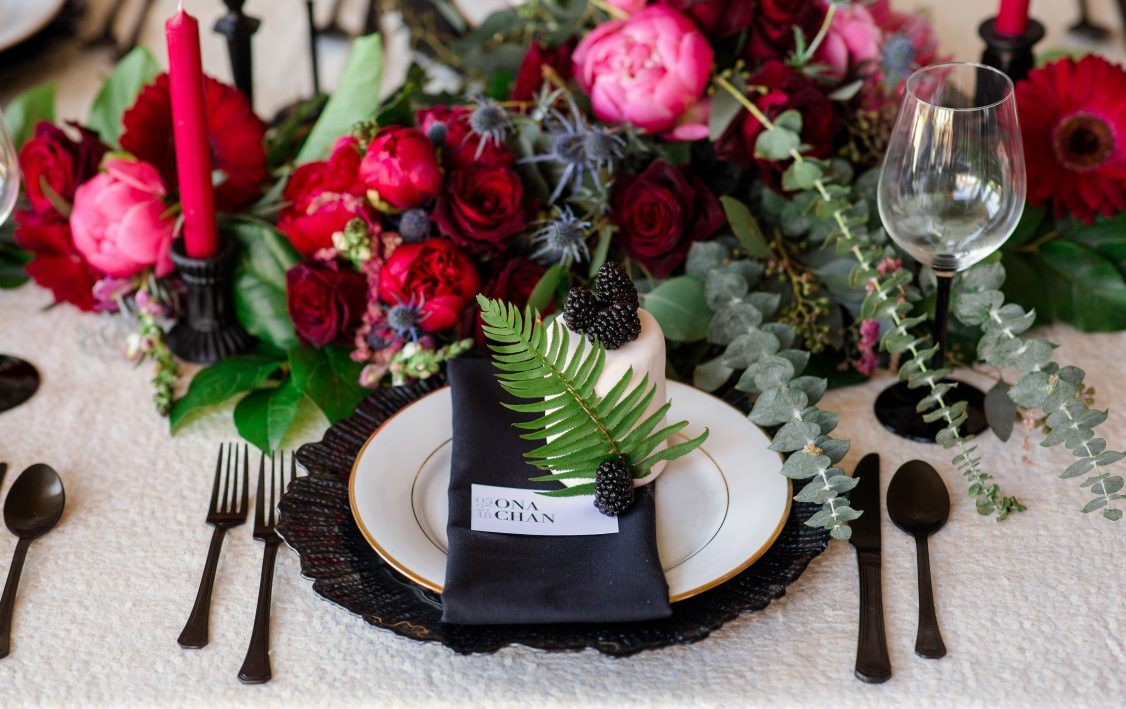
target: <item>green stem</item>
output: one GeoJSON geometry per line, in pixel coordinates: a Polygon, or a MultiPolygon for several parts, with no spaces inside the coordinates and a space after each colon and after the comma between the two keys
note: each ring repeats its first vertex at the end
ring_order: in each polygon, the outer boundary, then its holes
{"type": "Polygon", "coordinates": [[[814,55],[827,34],[836,11],[836,3],[830,2],[827,9],[826,15],[818,32],[809,46],[806,51],[806,56],[811,57],[814,55]]]}

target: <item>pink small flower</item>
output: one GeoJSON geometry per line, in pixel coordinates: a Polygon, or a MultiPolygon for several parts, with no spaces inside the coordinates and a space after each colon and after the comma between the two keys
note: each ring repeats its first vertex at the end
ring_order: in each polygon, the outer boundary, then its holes
{"type": "Polygon", "coordinates": [[[870,351],[862,354],[860,358],[854,362],[855,369],[860,373],[866,376],[871,376],[876,370],[879,364],[879,358],[874,352],[870,351]]]}
{"type": "Polygon", "coordinates": [[[105,170],[77,188],[70,222],[75,248],[95,267],[110,276],[127,277],[153,265],[159,277],[172,272],[172,264],[169,256],[173,234],[174,220],[166,214],[165,189],[156,168],[146,162],[120,158],[106,160],[105,170]]]}
{"type": "Polygon", "coordinates": [[[117,312],[119,308],[118,303],[119,299],[124,298],[134,290],[133,279],[106,277],[97,281],[92,288],[93,297],[97,301],[96,308],[99,312],[117,312]]]}
{"type": "Polygon", "coordinates": [[[135,297],[135,303],[139,313],[153,317],[160,317],[164,314],[164,310],[160,303],[159,303],[152,298],[148,291],[144,290],[139,290],[135,297]]]}
{"type": "Polygon", "coordinates": [[[871,13],[863,4],[855,3],[844,5],[838,5],[828,31],[815,57],[829,67],[829,77],[838,80],[844,78],[850,69],[865,69],[872,71],[878,69],[882,34],[871,13]]]}
{"type": "Polygon", "coordinates": [[[902,270],[903,266],[901,259],[892,257],[886,257],[877,264],[877,272],[882,276],[902,270]]]}
{"type": "Polygon", "coordinates": [[[861,322],[859,329],[860,337],[859,348],[863,350],[871,350],[878,341],[879,335],[879,324],[877,320],[873,319],[868,319],[861,322]]]}
{"type": "MultiPolygon", "coordinates": [[[[627,19],[610,21],[597,27],[583,38],[572,55],[576,79],[582,89],[590,95],[594,112],[599,120],[609,123],[630,123],[647,132],[657,134],[674,131],[685,114],[701,100],[707,87],[713,62],[713,50],[704,36],[687,16],[664,6],[647,6],[627,19]]],[[[697,116],[690,116],[694,123],[700,123],[697,116]]]]}

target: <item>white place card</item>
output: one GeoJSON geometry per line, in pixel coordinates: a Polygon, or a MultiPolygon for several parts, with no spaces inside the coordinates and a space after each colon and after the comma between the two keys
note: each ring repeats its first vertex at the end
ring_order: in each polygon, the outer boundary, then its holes
{"type": "Polygon", "coordinates": [[[563,497],[549,497],[532,490],[473,484],[471,490],[471,530],[524,535],[553,536],[580,536],[618,533],[619,529],[617,517],[604,515],[595,508],[591,496],[563,497]]]}

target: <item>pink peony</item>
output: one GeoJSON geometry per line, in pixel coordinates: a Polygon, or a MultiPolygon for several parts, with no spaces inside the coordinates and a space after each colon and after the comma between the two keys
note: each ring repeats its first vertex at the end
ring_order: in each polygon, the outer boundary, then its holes
{"type": "Polygon", "coordinates": [[[632,15],[637,13],[643,9],[647,4],[647,0],[606,0],[606,4],[620,11],[626,15],[632,15]]]}
{"type": "Polygon", "coordinates": [[[649,6],[625,20],[615,20],[600,25],[582,39],[572,56],[576,78],[581,88],[590,95],[594,112],[600,120],[610,123],[628,122],[650,133],[675,132],[680,121],[689,113],[692,121],[699,122],[699,117],[688,110],[699,102],[707,87],[713,60],[713,50],[703,35],[685,15],[664,6],[649,6]]]}
{"type": "Polygon", "coordinates": [[[75,247],[89,263],[109,276],[128,277],[150,266],[155,266],[157,275],[162,276],[171,272],[172,264],[169,256],[175,221],[166,214],[165,188],[155,167],[147,162],[118,158],[106,160],[105,170],[77,188],[70,223],[75,247]]]}
{"type": "Polygon", "coordinates": [[[828,75],[835,80],[843,79],[851,69],[868,73],[878,69],[882,34],[869,10],[863,4],[846,4],[837,7],[827,34],[817,52],[817,60],[829,67],[828,75]]]}
{"type": "Polygon", "coordinates": [[[359,167],[359,176],[367,190],[369,199],[378,209],[403,210],[419,206],[432,200],[441,190],[443,178],[434,146],[421,131],[414,128],[389,126],[380,130],[369,144],[359,167]]]}

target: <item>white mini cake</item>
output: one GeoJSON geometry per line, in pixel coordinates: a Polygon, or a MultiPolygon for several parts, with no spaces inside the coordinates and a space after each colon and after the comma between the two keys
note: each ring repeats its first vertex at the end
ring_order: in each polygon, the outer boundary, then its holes
{"type": "MultiPolygon", "coordinates": [[[[639,423],[646,419],[667,402],[665,369],[666,357],[664,334],[655,318],[644,309],[638,308],[641,330],[637,338],[614,349],[607,349],[605,353],[605,364],[595,386],[595,392],[603,397],[625,374],[632,367],[633,373],[630,388],[638,385],[647,374],[649,383],[656,386],[655,393],[639,423]]],[[[633,480],[637,488],[652,481],[665,469],[666,461],[658,461],[646,477],[633,480]]],[[[584,336],[570,331],[569,336],[569,357],[573,355],[579,343],[584,340],[584,336]]],[[[589,478],[563,480],[564,485],[571,486],[592,482],[593,477],[589,478]]],[[[655,451],[662,450],[667,447],[667,442],[662,442],[655,451]]],[[[663,420],[654,431],[667,425],[663,420]]],[[[566,327],[561,318],[557,327],[566,327]]],[[[549,328],[549,337],[554,328],[549,328]]]]}

